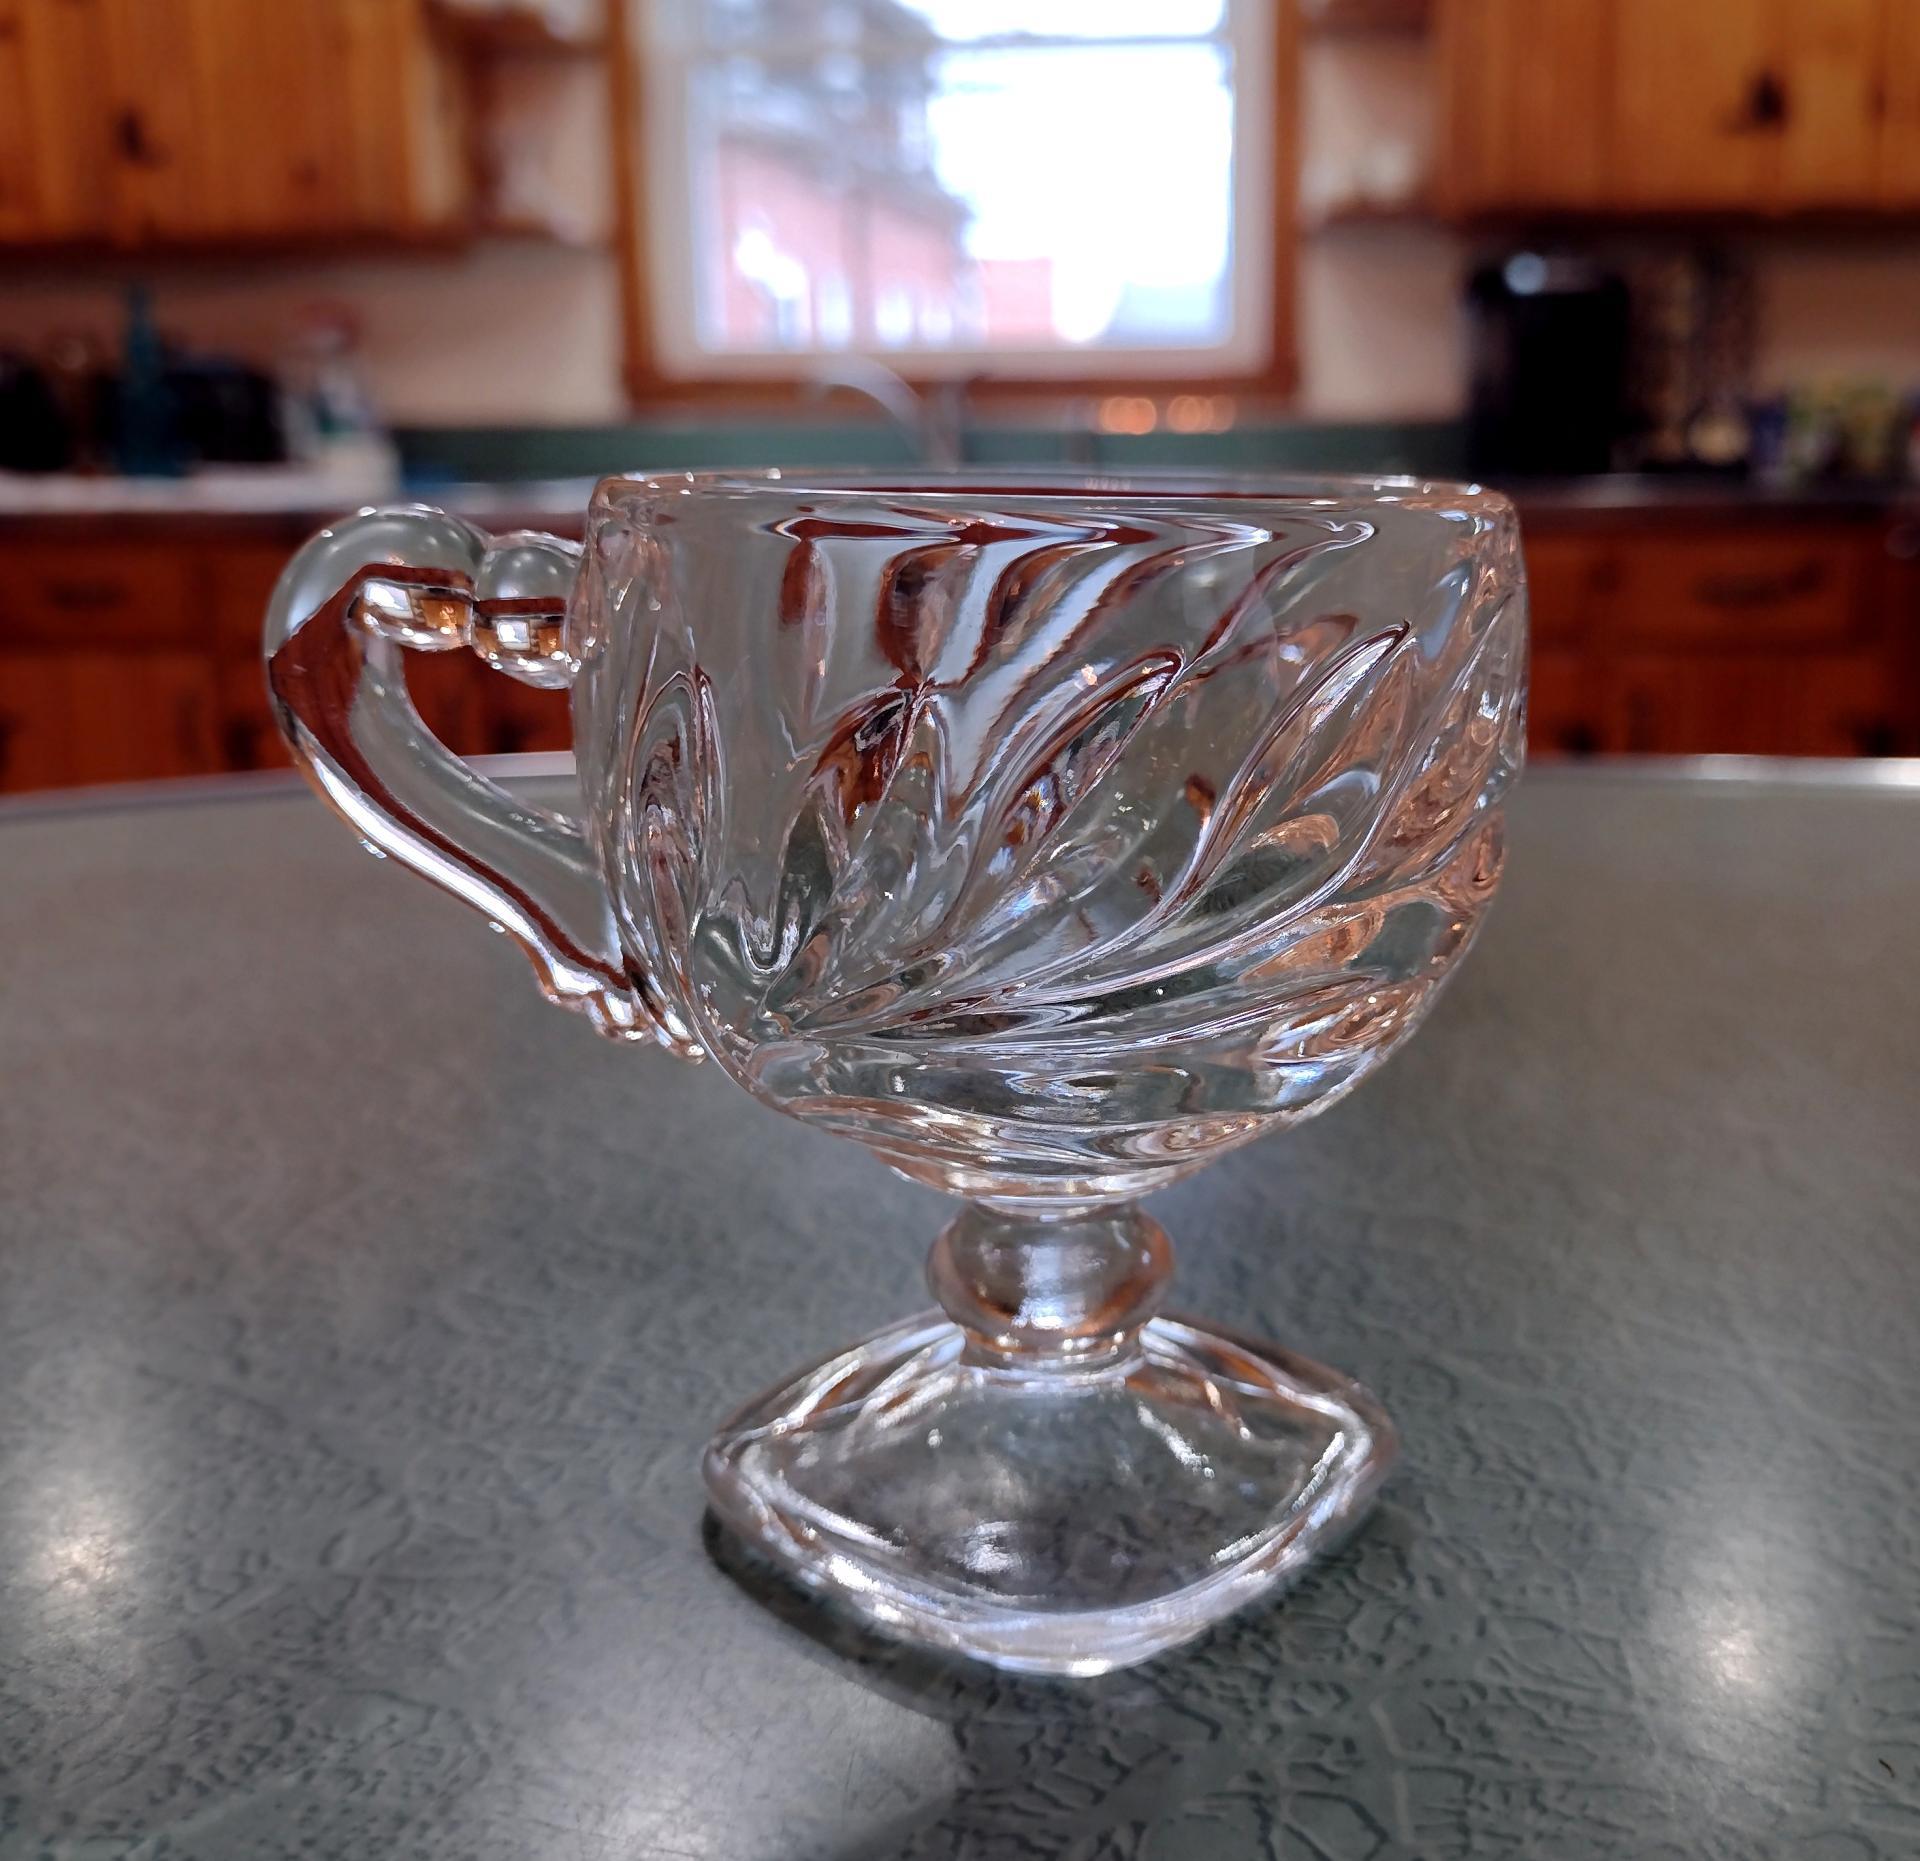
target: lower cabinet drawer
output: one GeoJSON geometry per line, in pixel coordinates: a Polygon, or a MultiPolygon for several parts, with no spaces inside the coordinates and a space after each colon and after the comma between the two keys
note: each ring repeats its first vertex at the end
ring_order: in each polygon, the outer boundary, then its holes
{"type": "Polygon", "coordinates": [[[23,789],[152,779],[213,773],[226,766],[221,737],[218,674],[211,655],[160,651],[131,652],[97,648],[76,652],[0,651],[0,789],[23,789]]]}
{"type": "Polygon", "coordinates": [[[17,542],[6,547],[0,574],[0,649],[27,646],[199,644],[208,632],[198,589],[198,561],[193,550],[161,543],[111,543],[86,547],[17,542]]]}
{"type": "Polygon", "coordinates": [[[1783,653],[1679,657],[1655,654],[1625,655],[1603,673],[1606,748],[1629,754],[1733,754],[1846,757],[1890,754],[1900,748],[1902,733],[1895,682],[1884,659],[1874,654],[1783,653]]]}
{"type": "Polygon", "coordinates": [[[1870,542],[1857,532],[1791,529],[1776,533],[1745,527],[1714,534],[1640,537],[1614,546],[1600,572],[1596,633],[1610,643],[1737,649],[1801,643],[1839,645],[1854,637],[1862,618],[1863,580],[1870,542]]]}
{"type": "Polygon", "coordinates": [[[1528,701],[1528,751],[1533,757],[1590,756],[1608,747],[1605,741],[1606,725],[1603,694],[1593,676],[1586,654],[1538,645],[1531,654],[1528,701]]]}

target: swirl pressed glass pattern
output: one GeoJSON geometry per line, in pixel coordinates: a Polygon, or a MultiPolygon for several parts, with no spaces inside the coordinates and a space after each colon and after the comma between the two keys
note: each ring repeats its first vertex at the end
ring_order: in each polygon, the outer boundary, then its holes
{"type": "Polygon", "coordinates": [[[1295,1568],[1356,1514],[1386,1468],[1392,1431],[1364,1391],[1285,1352],[1154,1315],[1171,1266],[1165,1237],[1132,1199],[1334,1101],[1406,1039],[1471,941],[1501,872],[1501,799],[1521,756],[1526,651],[1523,576],[1510,507],[1481,490],[1393,482],[791,481],[768,475],[610,479],[595,496],[584,555],[525,534],[493,541],[436,512],[371,513],[317,539],[287,573],[268,624],[272,678],[288,733],[317,784],[366,837],[484,908],[530,949],[547,990],[611,1032],[710,1057],[751,1093],[969,1202],[936,1244],[929,1275],[943,1308],[821,1363],[737,1416],[708,1450],[707,1483],[720,1514],[790,1571],[890,1629],[1016,1667],[1089,1673],[1169,1647],[1295,1568]],[[406,701],[395,646],[442,647],[449,607],[490,664],[542,683],[572,682],[582,820],[531,812],[456,763],[421,730],[406,701]]]}

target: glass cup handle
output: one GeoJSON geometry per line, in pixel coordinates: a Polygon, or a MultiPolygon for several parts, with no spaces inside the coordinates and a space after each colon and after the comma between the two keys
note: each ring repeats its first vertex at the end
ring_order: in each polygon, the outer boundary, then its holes
{"type": "Polygon", "coordinates": [[[566,642],[565,612],[582,557],[580,546],[530,531],[492,537],[446,512],[415,506],[367,511],[320,532],[293,557],[271,596],[265,627],[266,672],[278,724],[312,785],[373,851],[399,861],[479,910],[527,951],[547,999],[585,1013],[601,1032],[619,1039],[653,1039],[690,1059],[700,1050],[624,953],[599,865],[580,822],[514,797],[448,751],[423,724],[407,692],[401,650],[445,651],[470,647],[495,669],[545,689],[569,686],[578,668],[566,642]]]}

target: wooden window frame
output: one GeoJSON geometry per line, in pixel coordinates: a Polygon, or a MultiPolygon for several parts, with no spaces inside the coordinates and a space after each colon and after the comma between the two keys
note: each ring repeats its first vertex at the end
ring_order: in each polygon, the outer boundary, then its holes
{"type": "MultiPolygon", "coordinates": [[[[1259,369],[1236,373],[1105,374],[989,375],[965,380],[968,398],[981,402],[1038,401],[1123,396],[1157,399],[1186,394],[1280,397],[1291,394],[1299,383],[1296,343],[1298,66],[1297,0],[1272,0],[1270,128],[1273,171],[1268,196],[1270,285],[1267,360],[1259,369]]],[[[743,374],[683,375],[660,368],[650,265],[652,227],[644,171],[645,50],[635,11],[642,0],[607,0],[615,207],[626,391],[636,407],[659,402],[750,402],[790,406],[816,392],[805,379],[806,358],[797,358],[792,378],[743,374]]],[[[916,389],[952,385],[954,375],[916,369],[913,356],[887,363],[916,389]]]]}

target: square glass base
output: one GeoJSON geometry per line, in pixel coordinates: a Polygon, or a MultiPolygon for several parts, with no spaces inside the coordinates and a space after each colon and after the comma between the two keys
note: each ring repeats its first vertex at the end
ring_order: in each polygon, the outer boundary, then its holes
{"type": "Polygon", "coordinates": [[[1152,1658],[1290,1579],[1359,1520],[1394,1458],[1395,1433],[1375,1400],[1342,1375],[1281,1350],[1171,1316],[1149,1320],[1113,1361],[1015,1368],[978,1349],[947,1317],[929,1313],[822,1361],[738,1414],[709,1444],[703,1470],[716,1512],[727,1525],[801,1583],[829,1595],[884,1632],[1022,1672],[1089,1675],[1152,1658]]]}

